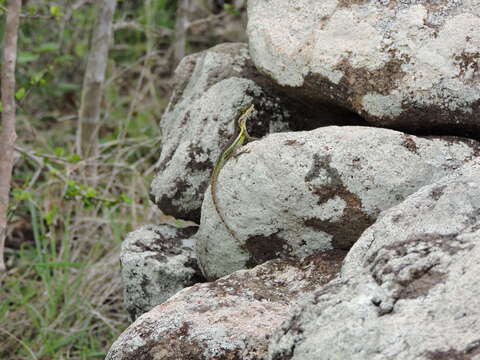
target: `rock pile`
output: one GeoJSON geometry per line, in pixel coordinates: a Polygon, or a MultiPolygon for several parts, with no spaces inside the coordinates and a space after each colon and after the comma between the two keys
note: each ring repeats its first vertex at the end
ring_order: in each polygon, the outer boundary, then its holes
{"type": "Polygon", "coordinates": [[[127,309],[136,320],[112,346],[106,359],[272,359],[480,359],[480,115],[480,4],[473,0],[418,1],[342,0],[249,0],[248,44],[224,44],[184,59],[177,70],[177,86],[161,123],[163,143],[157,174],[151,185],[151,200],[166,214],[200,223],[199,228],[178,229],[165,225],[144,227],[126,236],[121,257],[127,309]],[[232,238],[214,209],[209,189],[210,173],[243,108],[254,103],[256,111],[248,123],[250,133],[260,139],[245,145],[246,152],[228,161],[218,179],[217,195],[222,213],[237,236],[232,238]]]}

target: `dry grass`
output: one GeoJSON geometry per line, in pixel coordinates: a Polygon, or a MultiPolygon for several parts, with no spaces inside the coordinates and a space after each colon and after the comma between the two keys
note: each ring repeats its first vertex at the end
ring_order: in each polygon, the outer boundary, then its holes
{"type": "Polygon", "coordinates": [[[122,94],[117,91],[119,84],[115,80],[120,69],[114,73],[108,87],[101,135],[100,154],[95,158],[80,160],[71,155],[75,153],[76,115],[64,116],[49,126],[30,120],[33,116],[20,116],[18,126],[20,144],[17,148],[17,158],[14,171],[13,190],[6,254],[8,272],[0,277],[0,359],[86,359],[103,358],[113,342],[129,323],[128,316],[124,310],[119,262],[120,245],[126,233],[143,224],[164,222],[164,218],[148,200],[148,189],[160,151],[158,123],[166,98],[153,93],[152,77],[139,66],[128,70],[134,74],[143,73],[132,88],[122,94]],[[89,171],[94,165],[96,172],[89,171]]]}
{"type": "Polygon", "coordinates": [[[87,359],[104,357],[110,345],[128,324],[128,318],[124,311],[119,272],[119,247],[125,234],[141,224],[160,222],[160,215],[148,201],[148,178],[141,177],[141,173],[152,172],[152,165],[155,161],[159,145],[155,139],[129,139],[102,147],[102,154],[98,159],[71,164],[59,155],[56,160],[43,156],[25,151],[17,163],[17,171],[33,174],[26,186],[15,185],[16,189],[22,188],[11,210],[11,222],[23,224],[10,238],[22,237],[21,246],[18,250],[7,249],[7,265],[10,270],[0,278],[2,289],[0,296],[0,330],[3,339],[0,346],[0,359],[87,359]],[[85,178],[86,170],[93,162],[99,167],[95,179],[85,178]],[[76,195],[68,196],[69,186],[67,181],[74,181],[80,189],[76,195]],[[88,198],[88,188],[81,185],[95,183],[95,196],[88,198]],[[118,201],[119,194],[125,194],[118,201]]]}

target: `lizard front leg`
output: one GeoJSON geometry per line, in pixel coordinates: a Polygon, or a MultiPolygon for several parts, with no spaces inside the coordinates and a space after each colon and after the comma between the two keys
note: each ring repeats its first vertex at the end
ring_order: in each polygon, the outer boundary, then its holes
{"type": "Polygon", "coordinates": [[[245,147],[241,148],[234,152],[231,156],[231,158],[236,158],[245,153],[250,153],[250,149],[245,147]]]}

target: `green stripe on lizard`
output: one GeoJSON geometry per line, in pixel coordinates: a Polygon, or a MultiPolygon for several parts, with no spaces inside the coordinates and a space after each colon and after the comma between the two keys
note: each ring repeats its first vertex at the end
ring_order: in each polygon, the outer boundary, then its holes
{"type": "Polygon", "coordinates": [[[235,233],[226,222],[223,215],[219,209],[219,208],[216,190],[217,181],[221,170],[225,164],[231,157],[235,155],[237,149],[241,147],[244,144],[245,140],[252,140],[247,131],[246,124],[247,119],[254,110],[254,105],[250,105],[240,117],[235,124],[235,131],[233,136],[223,150],[215,165],[211,175],[211,194],[213,203],[216,211],[220,218],[220,219],[230,234],[238,241],[238,238],[235,233]]]}

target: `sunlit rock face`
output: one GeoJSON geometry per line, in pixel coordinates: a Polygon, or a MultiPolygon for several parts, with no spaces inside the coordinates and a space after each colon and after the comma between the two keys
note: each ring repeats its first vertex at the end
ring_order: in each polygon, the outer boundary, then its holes
{"type": "Polygon", "coordinates": [[[340,277],[317,292],[311,300],[295,311],[276,333],[270,347],[270,360],[359,359],[477,359],[480,354],[480,180],[480,166],[464,170],[463,175],[448,177],[424,187],[400,204],[382,213],[377,222],[365,231],[346,257],[340,277]]]}
{"type": "Polygon", "coordinates": [[[251,270],[242,270],[211,283],[198,284],[184,290],[139,318],[127,329],[112,346],[106,358],[108,360],[141,360],[222,359],[255,360],[266,359],[269,340],[274,332],[289,315],[296,304],[310,295],[315,289],[327,283],[336,276],[346,252],[330,252],[302,259],[282,259],[272,260],[251,270]]]}
{"type": "Polygon", "coordinates": [[[165,224],[157,226],[150,225],[144,226],[128,234],[123,242],[120,256],[122,281],[124,290],[124,302],[127,310],[133,320],[144,313],[150,310],[155,306],[162,303],[179,291],[188,286],[203,281],[196,259],[194,251],[194,243],[191,237],[197,228],[193,227],[181,229],[165,224]]]}
{"type": "Polygon", "coordinates": [[[459,135],[480,138],[480,8],[478,1],[470,0],[419,1],[381,0],[275,0],[251,0],[248,4],[248,32],[251,57],[258,69],[268,75],[280,85],[291,88],[297,96],[321,103],[332,103],[355,111],[373,125],[389,127],[411,132],[459,135]]]}
{"type": "Polygon", "coordinates": [[[380,212],[399,203],[423,186],[438,180],[466,164],[480,154],[480,145],[477,141],[458,138],[427,138],[408,135],[399,131],[369,127],[347,126],[329,126],[310,131],[273,134],[244,146],[246,152],[230,160],[223,168],[217,184],[217,194],[220,210],[236,237],[232,236],[220,219],[211,201],[210,190],[206,193],[199,230],[195,235],[197,259],[200,267],[207,279],[213,280],[237,270],[254,266],[268,260],[280,257],[302,257],[329,250],[348,250],[357,240],[365,229],[375,222],[380,212]]]}

